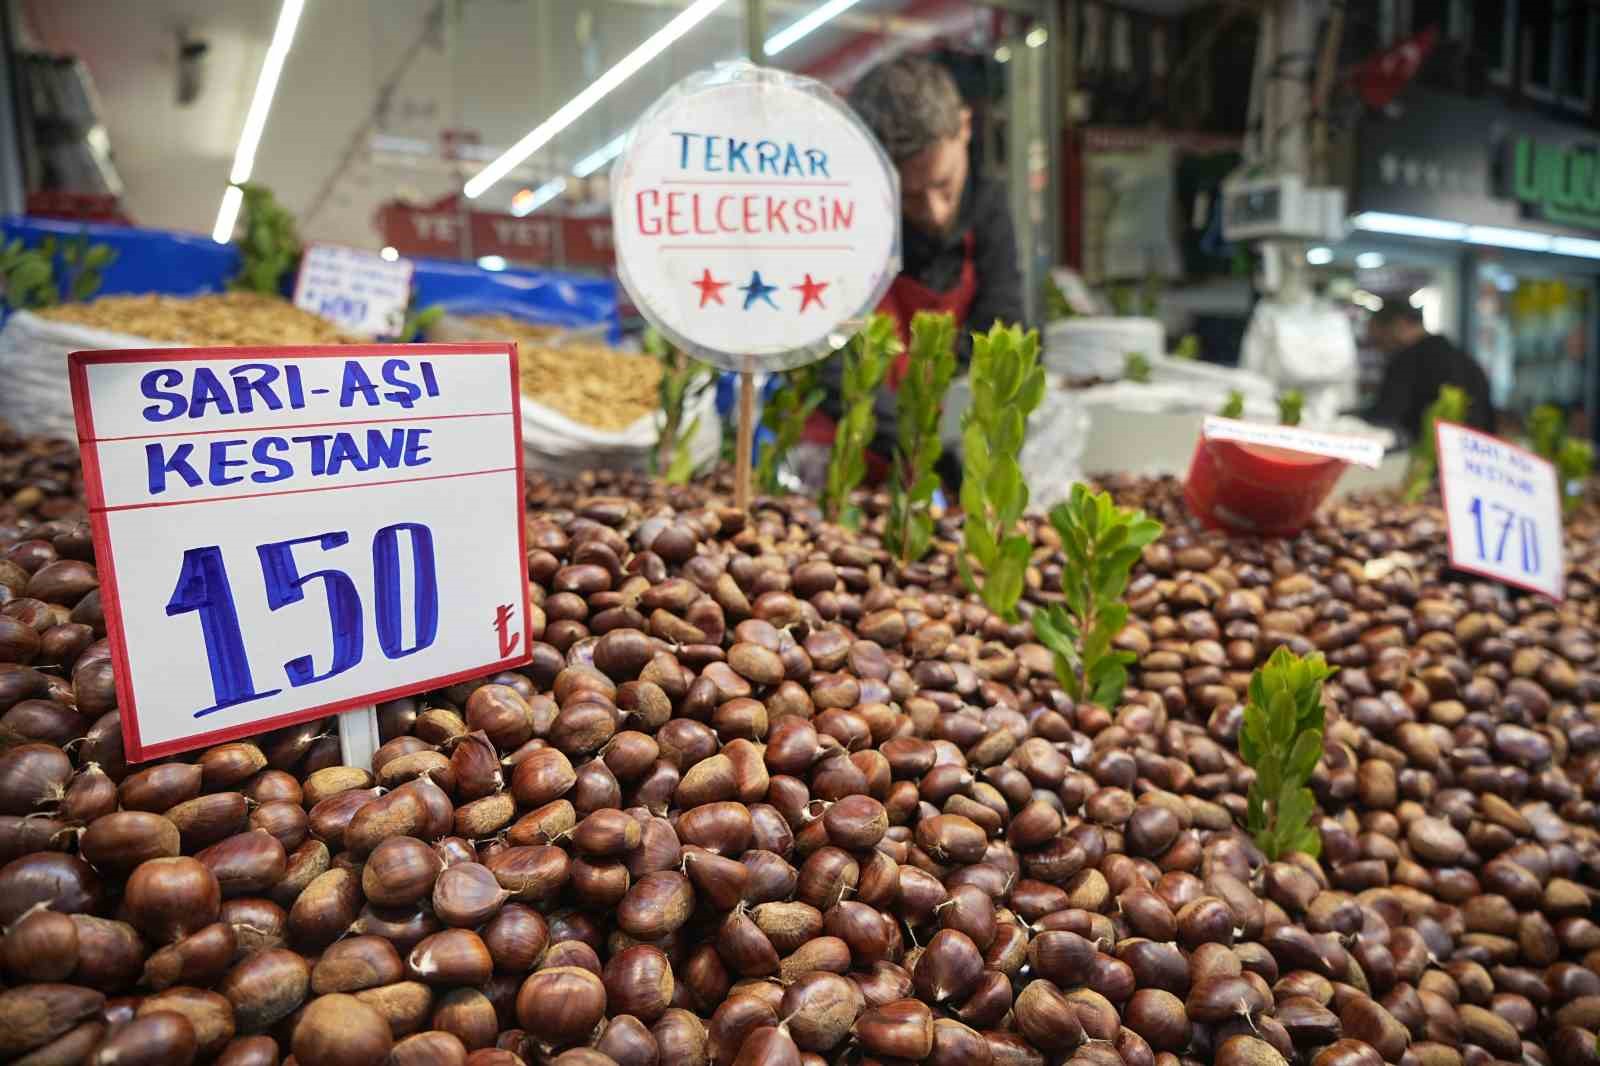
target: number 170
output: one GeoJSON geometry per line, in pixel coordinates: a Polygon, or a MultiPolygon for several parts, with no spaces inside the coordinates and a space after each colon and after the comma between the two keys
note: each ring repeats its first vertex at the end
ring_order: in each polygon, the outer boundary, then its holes
{"type": "Polygon", "coordinates": [[[1478,558],[1483,561],[1504,562],[1507,548],[1514,529],[1520,550],[1520,565],[1523,572],[1530,575],[1535,574],[1539,569],[1540,562],[1537,525],[1531,517],[1522,515],[1498,503],[1486,503],[1481,497],[1474,497],[1468,509],[1473,518],[1478,558]]]}

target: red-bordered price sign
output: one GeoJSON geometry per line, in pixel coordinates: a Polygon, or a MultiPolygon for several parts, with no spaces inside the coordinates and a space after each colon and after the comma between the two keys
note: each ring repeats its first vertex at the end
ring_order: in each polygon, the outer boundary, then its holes
{"type": "Polygon", "coordinates": [[[128,757],[145,760],[444,685],[527,662],[531,635],[524,541],[522,458],[515,349],[506,343],[77,352],[68,360],[90,513],[128,757]]]}
{"type": "Polygon", "coordinates": [[[1436,444],[1441,494],[1446,515],[1451,564],[1458,569],[1486,576],[1560,601],[1564,594],[1564,552],[1561,496],[1557,472],[1549,462],[1531,452],[1484,433],[1457,424],[1441,422],[1436,425],[1436,444]]]}

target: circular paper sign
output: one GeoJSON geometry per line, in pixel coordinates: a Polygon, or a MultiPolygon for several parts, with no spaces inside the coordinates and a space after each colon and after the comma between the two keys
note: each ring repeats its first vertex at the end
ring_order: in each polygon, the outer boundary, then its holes
{"type": "Polygon", "coordinates": [[[620,279],[644,316],[675,344],[696,357],[728,370],[785,369],[815,361],[844,343],[876,306],[900,268],[900,212],[897,174],[876,139],[832,90],[813,80],[740,62],[724,64],[684,79],[641,117],[613,174],[613,218],[620,279]]]}

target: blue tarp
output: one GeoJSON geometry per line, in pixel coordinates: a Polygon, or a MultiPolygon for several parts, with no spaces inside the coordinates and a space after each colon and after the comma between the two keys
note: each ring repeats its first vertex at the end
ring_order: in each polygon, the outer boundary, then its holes
{"type": "MultiPolygon", "coordinates": [[[[415,306],[443,305],[451,314],[504,314],[537,323],[574,328],[607,323],[609,340],[621,339],[616,281],[549,270],[510,269],[490,272],[471,264],[442,260],[414,259],[415,306]]],[[[120,254],[104,272],[101,295],[155,293],[183,296],[222,291],[238,267],[238,251],[233,245],[220,245],[201,235],[97,223],[18,217],[0,219],[5,242],[20,236],[30,247],[51,234],[61,241],[85,232],[91,242],[108,244],[120,254]]]]}

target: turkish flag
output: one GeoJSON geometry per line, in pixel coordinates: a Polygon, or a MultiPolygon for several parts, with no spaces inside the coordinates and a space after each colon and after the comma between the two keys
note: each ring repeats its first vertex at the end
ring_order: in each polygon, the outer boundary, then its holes
{"type": "Polygon", "coordinates": [[[1417,73],[1433,49],[1437,40],[1438,30],[1436,26],[1429,26],[1420,32],[1372,56],[1357,69],[1355,79],[1357,91],[1364,103],[1375,109],[1385,108],[1417,73]]]}

